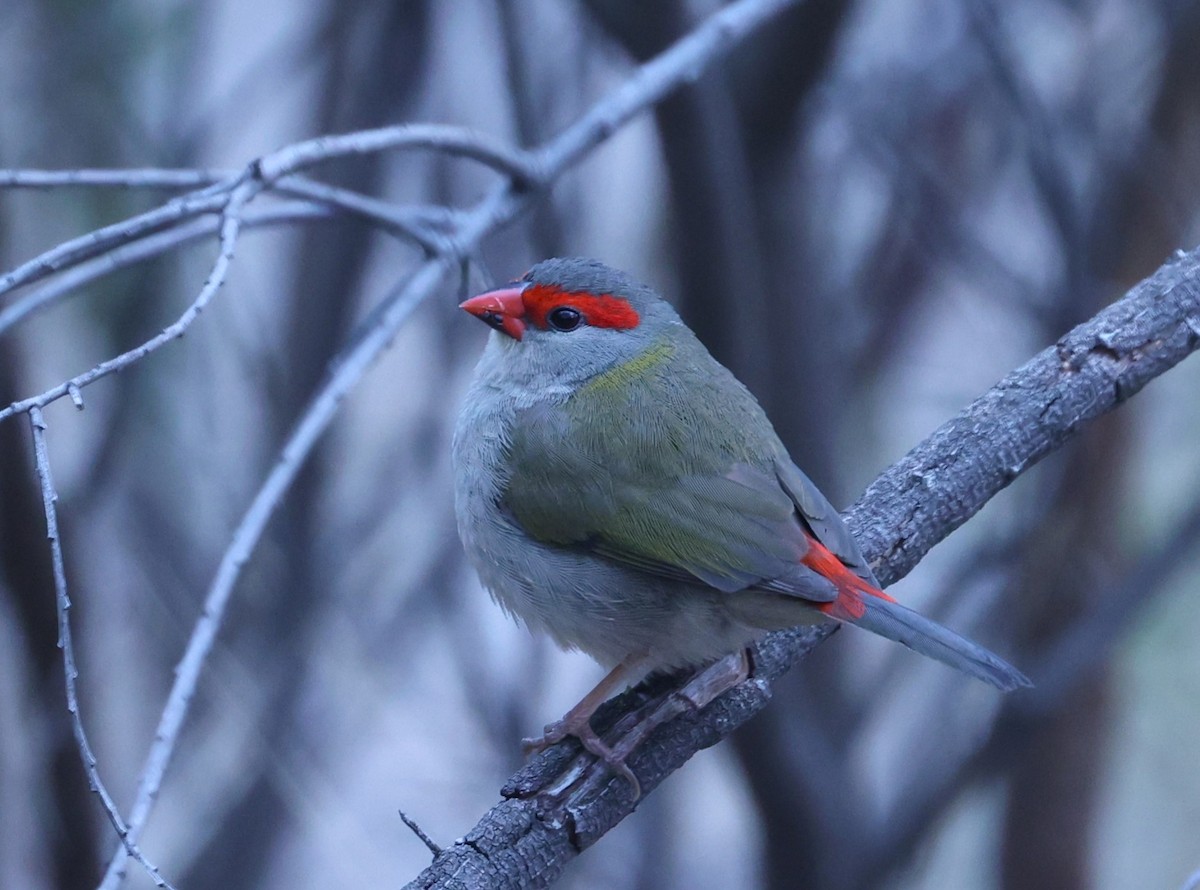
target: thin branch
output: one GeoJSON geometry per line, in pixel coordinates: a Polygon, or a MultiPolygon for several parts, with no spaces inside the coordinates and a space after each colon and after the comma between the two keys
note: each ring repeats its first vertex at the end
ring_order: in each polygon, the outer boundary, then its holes
{"type": "Polygon", "coordinates": [[[136,347],[101,363],[91,369],[40,394],[11,404],[0,412],[0,421],[14,414],[45,406],[68,394],[78,401],[78,393],[84,386],[133,364],[172,340],[182,336],[207,305],[225,280],[242,223],[241,215],[246,203],[262,189],[262,184],[252,178],[241,182],[228,197],[222,212],[219,250],[209,275],[197,296],[178,319],[155,336],[136,347]]]}
{"type": "MultiPolygon", "coordinates": [[[[270,208],[244,212],[242,226],[245,230],[291,223],[332,218],[339,212],[359,217],[390,233],[409,239],[429,253],[445,249],[446,243],[441,233],[453,224],[456,212],[441,206],[397,206],[351,191],[295,176],[286,178],[273,189],[277,193],[294,195],[306,200],[277,203],[270,208]]],[[[28,293],[0,312],[0,335],[35,313],[44,310],[76,289],[110,273],[165,253],[176,247],[203,239],[218,231],[223,223],[219,216],[204,215],[130,241],[67,269],[45,285],[28,293]]]]}
{"type": "Polygon", "coordinates": [[[724,55],[750,32],[788,7],[797,5],[801,0],[741,0],[722,9],[659,55],[644,64],[606,98],[592,107],[585,115],[538,151],[541,162],[535,166],[555,175],[573,165],[635,115],[655,104],[680,87],[698,80],[714,60],[724,55]]]}
{"type": "Polygon", "coordinates": [[[440,232],[451,224],[455,213],[445,208],[399,208],[395,205],[354,191],[317,182],[301,176],[292,176],[279,181],[276,191],[327,205],[363,219],[391,233],[400,235],[413,241],[428,253],[444,252],[450,247],[440,232]]]}
{"type": "MultiPolygon", "coordinates": [[[[255,496],[224,554],[183,656],[176,669],[175,679],[162,714],[139,783],[129,822],[130,837],[139,838],[149,816],[210,651],[220,627],[230,595],[244,565],[255,548],[267,524],[319,438],[336,413],[341,402],[415,307],[436,288],[452,265],[444,260],[424,264],[395,299],[378,327],[371,330],[338,365],[304,413],[267,478],[255,496]]],[[[118,848],[101,885],[102,890],[116,888],[124,874],[124,851],[118,848]]]]}
{"type": "Polygon", "coordinates": [[[347,155],[366,154],[399,148],[426,148],[450,155],[468,158],[487,165],[522,186],[540,184],[542,178],[527,152],[514,148],[487,135],[467,128],[434,124],[404,124],[337,135],[323,136],[288,146],[262,158],[258,165],[259,174],[268,184],[316,164],[347,155]]]}
{"type": "Polygon", "coordinates": [[[0,296],[22,286],[36,282],[64,269],[89,259],[124,243],[186,221],[203,214],[219,211],[229,200],[228,194],[236,187],[236,181],[224,181],[215,186],[175,198],[161,206],[62,243],[22,264],[0,278],[0,296]]]}
{"type": "MultiPolygon", "coordinates": [[[[401,125],[334,136],[325,136],[292,145],[260,158],[251,171],[212,181],[217,171],[197,171],[196,181],[209,183],[208,187],[179,197],[157,208],[60,244],[0,277],[0,295],[88,259],[112,247],[225,206],[229,195],[246,178],[260,180],[259,191],[311,165],[347,155],[369,153],[400,148],[427,148],[479,161],[497,170],[523,187],[539,183],[543,177],[536,158],[466,128],[431,124],[401,125]]],[[[0,170],[0,186],[101,185],[131,186],[157,179],[170,183],[181,171],[160,170],[118,171],[108,170],[68,171],[0,170]]],[[[326,199],[336,202],[347,194],[329,190],[326,199]]],[[[359,213],[368,213],[368,205],[361,202],[355,202],[359,213]]],[[[305,187],[301,184],[292,184],[293,190],[305,187]]]]}
{"type": "MultiPolygon", "coordinates": [[[[129,823],[129,835],[136,840],[144,828],[232,592],[241,571],[277,507],[341,403],[392,339],[409,314],[472,254],[485,236],[517,217],[538,195],[530,186],[531,181],[545,187],[618,130],[620,126],[676,88],[692,80],[756,26],[797,0],[745,0],[728,6],[660,56],[640,68],[636,74],[528,160],[523,153],[500,153],[511,161],[512,180],[500,183],[470,211],[463,214],[443,250],[423,263],[395,296],[386,301],[376,323],[335,360],[330,377],[310,402],[239,525],[223,557],[181,661],[141,776],[129,823]]],[[[263,184],[335,155],[406,145],[430,146],[440,137],[454,152],[476,157],[481,143],[468,141],[444,128],[408,127],[314,140],[276,152],[256,165],[263,184]]],[[[114,890],[124,875],[125,851],[119,847],[110,862],[100,890],[114,890]]],[[[490,162],[503,163],[488,151],[490,162]]]]}
{"type": "MultiPolygon", "coordinates": [[[[221,228],[222,220],[219,216],[207,215],[130,242],[73,267],[41,286],[27,293],[0,312],[0,335],[32,315],[48,308],[79,288],[111,273],[163,254],[176,248],[211,236],[221,228]]],[[[304,201],[285,202],[259,211],[249,211],[243,216],[242,229],[253,229],[313,220],[330,219],[337,215],[333,206],[320,206],[304,201]]]]}
{"type": "Polygon", "coordinates": [[[46,424],[40,408],[34,407],[29,413],[33,438],[36,469],[41,489],[48,537],[51,548],[59,633],[58,645],[62,652],[67,705],[76,742],[91,791],[96,794],[123,847],[147,872],[158,887],[174,890],[128,835],[127,829],[115,803],[99,774],[98,762],[89,743],[80,712],[77,689],[78,672],[75,661],[69,614],[72,605],[68,594],[62,545],[57,523],[57,494],[53,480],[46,439],[46,424]]]}
{"type": "Polygon", "coordinates": [[[71,187],[111,187],[161,189],[184,188],[200,188],[230,180],[241,172],[234,170],[145,168],[141,169],[80,169],[66,170],[0,169],[0,188],[24,188],[41,189],[71,187]]]}
{"type": "MultiPolygon", "coordinates": [[[[245,211],[241,228],[248,230],[299,222],[333,219],[340,212],[362,218],[386,231],[409,239],[427,251],[437,252],[447,245],[440,232],[452,225],[456,212],[441,206],[406,206],[402,208],[346,190],[295,177],[283,180],[275,190],[280,193],[301,195],[311,200],[279,202],[268,208],[245,211]]],[[[163,254],[177,247],[203,239],[219,231],[223,222],[219,216],[206,215],[137,239],[70,268],[51,281],[28,293],[0,312],[0,336],[33,314],[48,308],[77,289],[108,274],[163,254]]]]}
{"type": "MultiPolygon", "coordinates": [[[[250,178],[261,180],[259,191],[300,170],[337,157],[401,148],[429,148],[480,161],[509,176],[517,189],[547,185],[607,138],[628,120],[685,83],[696,81],[709,63],[718,58],[761,21],[799,0],[746,0],[723,11],[651,61],[563,133],[534,154],[513,149],[469,129],[439,125],[402,125],[315,139],[289,146],[259,159],[250,178]]],[[[231,194],[248,176],[244,173],[212,181],[221,171],[199,171],[197,182],[211,182],[208,188],[181,196],[155,209],[60,244],[0,277],[0,295],[92,258],[119,245],[228,206],[231,194]]],[[[11,186],[60,184],[123,185],[171,181],[183,172],[169,170],[14,171],[2,171],[11,186]]],[[[299,192],[327,201],[399,227],[429,250],[452,254],[454,248],[364,198],[349,198],[350,193],[327,186],[304,182],[278,183],[279,190],[299,192]]],[[[27,405],[47,395],[13,404],[27,405]]],[[[0,412],[0,421],[15,412],[0,412]]]]}
{"type": "MultiPolygon", "coordinates": [[[[1012,373],[878,477],[845,517],[880,579],[888,585],[906,574],[931,547],[950,533],[1027,468],[1075,435],[1086,422],[1112,409],[1200,347],[1200,251],[1178,255],[1126,295],[1012,373]]],[[[611,780],[597,796],[550,814],[540,813],[536,800],[523,797],[546,785],[574,754],[569,742],[546,750],[512,778],[503,793],[508,797],[488,812],[461,842],[451,846],[410,887],[482,887],[513,883],[545,887],[576,856],[632,811],[624,779],[611,780]]],[[[698,714],[686,715],[660,729],[629,761],[647,792],[701,748],[715,743],[767,705],[772,683],[832,632],[829,625],[770,634],[759,644],[756,675],[698,714]]],[[[628,694],[611,703],[610,721],[636,700],[628,694]]]]}
{"type": "Polygon", "coordinates": [[[441,854],[443,848],[434,841],[421,827],[416,821],[412,819],[402,810],[398,810],[398,814],[404,823],[430,851],[435,857],[441,854]]]}
{"type": "MultiPolygon", "coordinates": [[[[206,188],[179,197],[159,207],[63,243],[25,263],[0,278],[0,295],[81,262],[120,244],[226,206],[230,195],[246,177],[260,180],[259,189],[276,184],[278,180],[323,161],[352,154],[363,154],[399,148],[428,148],[479,161],[497,170],[523,187],[542,181],[538,159],[466,128],[428,124],[395,126],[334,136],[325,136],[292,145],[262,157],[250,172],[218,178],[220,171],[196,171],[191,181],[207,184],[206,188]]],[[[182,184],[186,171],[148,170],[128,171],[102,170],[60,171],[0,170],[0,187],[48,187],[52,185],[132,186],[145,184],[159,187],[182,184]]],[[[356,206],[358,212],[378,215],[379,209],[363,202],[346,200],[347,193],[327,187],[324,200],[356,206]]],[[[280,188],[298,190],[306,187],[303,182],[280,188]]]]}

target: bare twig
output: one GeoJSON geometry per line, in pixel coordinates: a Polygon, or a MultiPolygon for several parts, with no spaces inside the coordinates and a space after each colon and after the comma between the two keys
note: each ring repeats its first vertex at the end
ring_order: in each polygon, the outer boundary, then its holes
{"type": "Polygon", "coordinates": [[[77,687],[78,672],[75,661],[69,614],[71,603],[68,593],[61,540],[57,520],[57,494],[53,480],[46,439],[46,424],[40,408],[33,407],[29,413],[33,438],[36,469],[41,488],[48,537],[51,548],[59,634],[58,645],[62,651],[67,705],[76,742],[91,791],[96,794],[125,851],[145,869],[158,887],[174,890],[128,835],[126,826],[99,773],[97,760],[92,750],[83,725],[79,705],[77,687]]]}
{"type": "Polygon", "coordinates": [[[117,187],[146,189],[199,188],[230,180],[238,175],[239,171],[232,170],[178,169],[147,168],[143,169],[80,169],[66,170],[0,169],[0,188],[25,188],[40,189],[70,187],[117,187]]]}
{"type": "Polygon", "coordinates": [[[313,181],[301,176],[292,176],[279,181],[276,191],[324,204],[362,218],[386,231],[406,237],[420,246],[428,253],[437,253],[449,248],[439,230],[449,227],[454,218],[453,212],[444,208],[399,208],[392,204],[349,190],[313,181]]]}
{"type": "Polygon", "coordinates": [[[402,810],[398,810],[398,814],[404,823],[430,851],[436,857],[442,853],[442,849],[421,827],[416,821],[412,819],[402,810]]]}
{"type": "Polygon", "coordinates": [[[229,200],[228,193],[236,186],[236,181],[223,181],[212,187],[176,198],[157,208],[64,242],[22,264],[0,278],[0,296],[18,287],[33,283],[127,242],[186,221],[203,214],[219,211],[229,200]]]}
{"type": "MultiPolygon", "coordinates": [[[[280,202],[266,208],[244,211],[242,229],[249,230],[300,222],[333,219],[341,212],[361,217],[385,230],[411,240],[427,251],[437,252],[446,246],[441,232],[452,224],[455,212],[439,206],[422,207],[408,206],[400,208],[350,191],[293,177],[283,181],[275,191],[311,198],[307,200],[280,202]]],[[[74,266],[0,311],[0,336],[32,315],[48,308],[74,291],[106,275],[210,236],[220,230],[223,220],[218,216],[206,215],[129,242],[74,266]]]]}
{"type": "Polygon", "coordinates": [[[432,124],[405,124],[338,135],[322,136],[289,146],[261,159],[258,165],[259,175],[268,183],[316,164],[347,155],[374,153],[397,148],[427,148],[451,155],[472,159],[491,167],[521,186],[541,184],[541,173],[526,152],[513,148],[486,135],[466,128],[432,124]]]}
{"type": "Polygon", "coordinates": [[[209,275],[198,295],[179,318],[156,335],[138,346],[100,364],[87,371],[40,394],[12,404],[0,411],[0,421],[14,414],[42,407],[67,395],[74,395],[81,389],[99,379],[133,364],[172,340],[182,336],[207,305],[225,280],[242,223],[243,206],[263,187],[257,180],[245,179],[237,186],[228,197],[223,210],[220,232],[220,248],[209,275]]]}
{"type": "MultiPolygon", "coordinates": [[[[207,215],[130,242],[77,265],[28,293],[0,312],[0,335],[34,314],[48,308],[78,289],[108,274],[160,255],[179,247],[209,237],[221,229],[222,219],[218,216],[207,215]]],[[[334,208],[300,201],[282,203],[261,210],[245,212],[242,224],[244,230],[312,220],[330,219],[337,214],[334,208]]]]}
{"type": "MultiPolygon", "coordinates": [[[[245,211],[241,227],[251,229],[290,223],[333,218],[339,212],[362,218],[384,230],[412,241],[428,252],[437,252],[447,247],[441,232],[452,225],[456,212],[440,206],[397,206],[355,192],[312,181],[300,176],[284,178],[274,189],[276,193],[293,195],[306,200],[279,202],[268,208],[245,211]]],[[[167,252],[175,248],[207,237],[220,230],[222,221],[220,216],[204,215],[156,232],[142,236],[68,268],[48,283],[28,293],[0,312],[0,336],[33,314],[47,308],[77,289],[105,275],[167,252]]]]}
{"type": "MultiPolygon", "coordinates": [[[[464,128],[441,125],[421,124],[389,127],[334,136],[326,136],[289,146],[263,157],[248,171],[212,181],[217,171],[197,171],[196,181],[210,183],[208,187],[173,199],[162,206],[63,243],[30,260],[0,278],[0,295],[81,262],[123,243],[202,214],[219,211],[232,199],[228,196],[247,179],[258,181],[257,192],[300,170],[337,157],[402,148],[427,148],[479,161],[506,175],[522,187],[541,182],[543,174],[537,158],[495,142],[489,137],[464,128]]],[[[13,187],[60,184],[99,185],[157,185],[174,181],[181,171],[63,171],[1,170],[0,187],[7,183],[13,187]]],[[[367,206],[359,204],[360,213],[367,206]]]]}
{"type": "MultiPolygon", "coordinates": [[[[341,361],[302,416],[263,485],[256,494],[225,552],[181,660],[175,671],[175,680],[163,711],[141,777],[129,821],[130,835],[137,840],[148,818],[209,653],[218,633],[230,595],[242,568],[259,541],[268,522],[314,446],[334,416],[340,404],[419,302],[435,289],[452,264],[444,260],[424,264],[395,299],[377,327],[370,330],[341,361]]],[[[115,888],[124,873],[124,851],[118,850],[109,867],[101,888],[115,888]]]]}

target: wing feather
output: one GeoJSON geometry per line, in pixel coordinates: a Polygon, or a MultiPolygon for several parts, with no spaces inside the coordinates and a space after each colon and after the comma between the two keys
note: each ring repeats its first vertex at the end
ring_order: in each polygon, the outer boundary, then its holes
{"type": "Polygon", "coordinates": [[[707,399],[698,404],[689,395],[686,373],[657,373],[623,381],[623,387],[585,386],[564,405],[540,406],[521,411],[510,441],[510,476],[502,495],[502,507],[534,538],[548,544],[588,549],[596,554],[672,580],[696,580],[727,593],[754,588],[821,602],[833,601],[837,592],[830,583],[798,562],[807,551],[807,525],[829,526],[826,507],[838,526],[837,514],[796,469],[807,486],[777,468],[780,461],[792,466],[756,402],[721,366],[713,362],[733,396],[719,405],[707,399]],[[787,485],[797,485],[799,497],[787,485]]]}

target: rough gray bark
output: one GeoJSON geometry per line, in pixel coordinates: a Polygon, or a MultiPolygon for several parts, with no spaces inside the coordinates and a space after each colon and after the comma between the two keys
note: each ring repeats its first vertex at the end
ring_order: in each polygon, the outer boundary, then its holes
{"type": "Polygon", "coordinates": [[[847,521],[882,582],[888,585],[908,573],[929,549],[976,513],[987,501],[1029,467],[1067,441],[1086,422],[1114,408],[1196,349],[1200,331],[1200,251],[1178,254],[1152,276],[1135,286],[1127,295],[1063,336],[1059,341],[1010,374],[875,480],[849,512],[847,521]]]}
{"type": "MultiPolygon", "coordinates": [[[[1200,346],[1200,251],[1179,254],[1125,296],[1011,373],[872,482],[846,518],[882,583],[891,584],[911,570],[927,551],[968,519],[1018,475],[1071,438],[1088,421],[1111,410],[1200,346]]],[[[579,748],[567,741],[539,755],[511,779],[502,792],[505,796],[466,836],[442,852],[409,887],[548,887],[569,862],[636,808],[626,781],[614,777],[593,797],[556,812],[540,812],[537,800],[520,797],[552,780],[579,748]]],[[[697,751],[718,742],[768,704],[773,682],[834,631],[832,625],[771,634],[758,645],[755,676],[698,713],[688,713],[660,729],[628,760],[647,794],[697,751]]],[[[611,702],[598,714],[598,727],[613,721],[639,698],[636,689],[611,702]]]]}

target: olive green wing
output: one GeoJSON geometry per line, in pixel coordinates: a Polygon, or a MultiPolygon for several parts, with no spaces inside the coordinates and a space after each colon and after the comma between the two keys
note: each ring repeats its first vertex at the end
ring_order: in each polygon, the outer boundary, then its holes
{"type": "Polygon", "coordinates": [[[598,555],[669,579],[699,581],[726,592],[755,587],[826,603],[837,596],[833,587],[798,562],[809,546],[792,497],[781,484],[772,464],[778,445],[750,440],[744,432],[754,425],[741,423],[706,416],[712,405],[695,409],[670,388],[657,387],[654,404],[596,405],[594,392],[575,396],[570,406],[537,407],[521,412],[509,444],[510,475],[502,495],[502,507],[530,535],[543,543],[586,549],[598,555]],[[714,434],[734,435],[733,441],[713,441],[714,434]]]}

